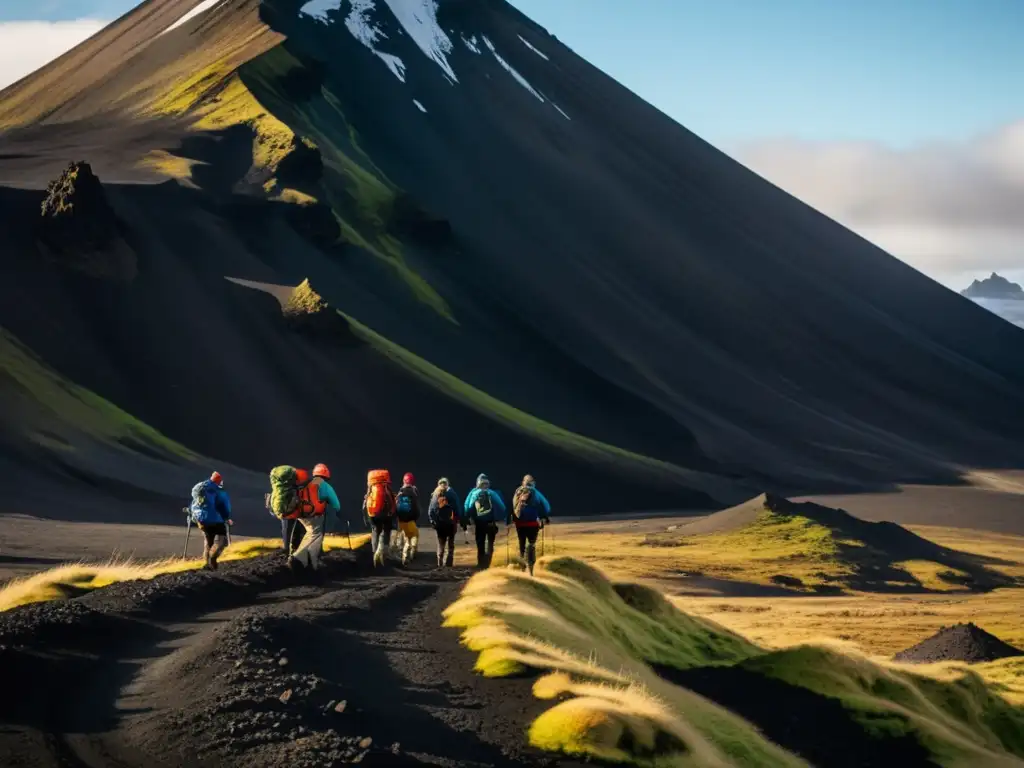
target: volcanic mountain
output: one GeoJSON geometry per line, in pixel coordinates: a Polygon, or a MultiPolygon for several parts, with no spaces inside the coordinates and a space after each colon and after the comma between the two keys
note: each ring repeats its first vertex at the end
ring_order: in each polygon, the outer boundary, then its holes
{"type": "Polygon", "coordinates": [[[327,461],[345,498],[359,499],[366,468],[413,469],[423,486],[444,473],[464,487],[482,470],[508,495],[523,472],[532,472],[565,514],[735,503],[759,493],[878,488],[903,482],[954,482],[966,467],[1014,467],[1024,462],[1024,333],[917,272],[750,172],[618,84],[502,0],[148,0],[80,46],[0,94],[0,214],[5,237],[0,281],[1,463],[24,476],[25,498],[6,498],[14,511],[43,503],[57,514],[155,514],[214,461],[255,501],[271,465],[327,461]],[[54,251],[52,225],[40,217],[47,185],[66,172],[102,181],[106,245],[64,238],[54,251]],[[295,322],[305,306],[317,322],[295,322]]]}

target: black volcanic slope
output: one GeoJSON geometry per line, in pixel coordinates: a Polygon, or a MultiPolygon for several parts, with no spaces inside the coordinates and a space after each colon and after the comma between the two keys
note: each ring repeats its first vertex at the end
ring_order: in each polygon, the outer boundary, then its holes
{"type": "MultiPolygon", "coordinates": [[[[0,325],[53,372],[120,408],[191,451],[248,469],[254,495],[266,469],[279,462],[331,461],[345,493],[356,498],[367,466],[458,476],[460,485],[487,470],[508,493],[522,472],[533,471],[569,513],[737,502],[767,488],[783,492],[873,488],[900,482],[953,481],[964,467],[1014,467],[1024,461],[1024,333],[921,275],[743,168],[595,69],[502,0],[340,2],[318,14],[300,0],[228,0],[165,33],[196,1],[150,0],[66,56],[0,95],[0,184],[0,219],[8,235],[0,280],[0,325]],[[138,273],[130,280],[103,279],[47,256],[35,229],[43,188],[73,160],[85,159],[102,181],[138,273]],[[351,336],[312,337],[283,321],[277,302],[246,284],[294,286],[305,280],[350,322],[351,336]]],[[[7,375],[0,384],[18,393],[18,409],[4,408],[8,462],[58,455],[69,487],[109,488],[112,478],[155,490],[163,465],[192,466],[197,460],[134,442],[78,412],[48,408],[26,376],[7,375]],[[110,447],[107,455],[73,448],[85,441],[110,447]],[[138,473],[112,468],[146,459],[138,473]]]]}

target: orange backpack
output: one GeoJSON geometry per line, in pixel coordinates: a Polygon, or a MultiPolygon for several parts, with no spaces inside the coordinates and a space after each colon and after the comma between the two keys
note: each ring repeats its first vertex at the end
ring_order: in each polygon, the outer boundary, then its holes
{"type": "MultiPolygon", "coordinates": [[[[319,485],[322,478],[316,477],[298,486],[298,497],[299,501],[297,517],[322,516],[326,513],[327,503],[319,496],[319,485]]],[[[308,471],[299,469],[296,474],[301,473],[308,478],[308,471]]]]}
{"type": "Polygon", "coordinates": [[[366,512],[369,517],[388,516],[393,513],[392,493],[390,489],[390,471],[385,469],[369,470],[367,482],[369,487],[366,498],[366,512]]]}

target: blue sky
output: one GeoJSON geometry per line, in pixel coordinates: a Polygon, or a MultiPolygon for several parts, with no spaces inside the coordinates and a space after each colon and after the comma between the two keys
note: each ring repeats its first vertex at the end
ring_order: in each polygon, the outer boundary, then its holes
{"type": "Polygon", "coordinates": [[[1021,116],[1020,76],[1024,71],[1024,0],[629,0],[512,0],[513,4],[588,58],[705,138],[721,144],[771,135],[817,140],[874,139],[899,148],[934,139],[966,139],[1021,116]]]}
{"type": "MultiPolygon", "coordinates": [[[[1024,279],[1024,106],[1018,77],[1024,72],[1024,0],[510,0],[579,53],[704,138],[775,183],[953,288],[994,270],[1024,279]]],[[[0,88],[132,7],[132,0],[0,0],[0,88]],[[26,25],[9,22],[52,22],[26,25]]]]}

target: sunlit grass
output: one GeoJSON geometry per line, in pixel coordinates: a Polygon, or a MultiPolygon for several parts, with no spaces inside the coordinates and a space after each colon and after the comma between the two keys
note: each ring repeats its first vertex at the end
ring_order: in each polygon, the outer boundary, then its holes
{"type": "MultiPolygon", "coordinates": [[[[119,582],[149,580],[159,576],[200,569],[203,565],[203,559],[168,558],[160,561],[114,560],[101,564],[69,563],[11,581],[0,589],[0,612],[28,604],[69,598],[119,582]]],[[[283,545],[280,539],[247,539],[233,542],[221,556],[220,563],[250,559],[279,551],[283,545]]],[[[353,536],[329,535],[325,537],[324,551],[362,548],[369,542],[369,535],[361,534],[353,536]]]]}
{"type": "Polygon", "coordinates": [[[545,750],[649,766],[800,765],[804,762],[767,741],[752,724],[656,674],[653,664],[684,670],[704,666],[731,666],[751,675],[752,686],[761,677],[774,678],[840,702],[852,719],[877,739],[908,737],[917,740],[938,764],[950,766],[1015,764],[1013,756],[1024,757],[1024,710],[1008,701],[1019,694],[1021,665],[997,661],[986,678],[962,664],[914,668],[873,659],[838,643],[804,644],[775,651],[758,646],[714,623],[686,614],[656,591],[639,584],[614,582],[578,560],[560,557],[543,559],[533,580],[511,569],[495,568],[472,577],[458,600],[445,611],[446,625],[462,628],[463,643],[478,654],[476,669],[489,678],[516,675],[528,669],[543,675],[533,684],[536,697],[555,702],[529,726],[530,743],[545,750]]]}

